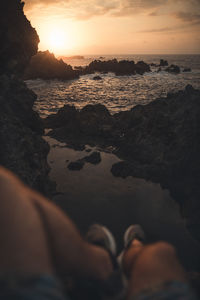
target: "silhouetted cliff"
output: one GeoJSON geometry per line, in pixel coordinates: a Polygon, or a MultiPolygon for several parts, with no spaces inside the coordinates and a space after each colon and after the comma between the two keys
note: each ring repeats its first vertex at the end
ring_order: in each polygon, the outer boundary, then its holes
{"type": "Polygon", "coordinates": [[[25,16],[23,10],[24,3],[19,0],[7,0],[1,2],[0,17],[0,74],[11,74],[20,72],[21,73],[29,61],[32,55],[34,55],[37,51],[37,46],[39,42],[39,38],[37,34],[35,29],[33,29],[30,23],[25,16]]]}
{"type": "Polygon", "coordinates": [[[0,145],[0,164],[14,172],[26,183],[40,191],[46,194],[49,189],[49,181],[48,177],[49,167],[47,163],[47,156],[49,149],[48,144],[42,139],[43,129],[42,121],[37,113],[33,111],[32,107],[37,97],[32,91],[28,89],[25,83],[17,77],[23,72],[32,55],[36,53],[39,40],[37,33],[31,26],[30,22],[26,18],[23,12],[23,3],[19,0],[7,0],[1,3],[0,18],[0,145]]]}

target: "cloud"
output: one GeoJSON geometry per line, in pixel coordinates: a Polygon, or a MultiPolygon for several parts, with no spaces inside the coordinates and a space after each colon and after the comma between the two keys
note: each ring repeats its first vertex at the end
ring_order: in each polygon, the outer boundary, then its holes
{"type": "Polygon", "coordinates": [[[40,8],[42,12],[48,10],[52,8],[60,12],[62,11],[62,15],[68,18],[74,18],[80,20],[85,20],[89,19],[93,17],[105,15],[113,17],[131,17],[141,13],[152,17],[161,15],[161,10],[167,13],[167,10],[170,6],[172,9],[171,14],[181,21],[185,21],[190,22],[195,19],[196,22],[199,18],[199,14],[195,13],[200,6],[200,0],[25,0],[25,10],[29,11],[35,8],[40,8]],[[174,7],[179,4],[179,10],[174,7]],[[181,7],[183,7],[183,12],[179,12],[181,7]]]}
{"type": "Polygon", "coordinates": [[[114,16],[121,17],[129,16],[134,15],[145,12],[149,12],[149,10],[156,9],[163,5],[167,4],[168,0],[121,0],[119,4],[120,4],[116,12],[113,13],[114,16]]]}
{"type": "Polygon", "coordinates": [[[81,18],[90,18],[94,16],[109,14],[113,16],[127,16],[134,15],[141,12],[146,11],[144,10],[154,9],[162,5],[164,5],[170,0],[25,0],[25,9],[30,10],[37,6],[43,7],[47,7],[51,5],[54,6],[59,6],[63,8],[66,12],[70,10],[74,16],[75,15],[81,18]]]}
{"type": "Polygon", "coordinates": [[[200,14],[193,13],[187,12],[178,12],[174,14],[175,17],[180,20],[184,22],[195,23],[197,24],[200,23],[200,14]]]}

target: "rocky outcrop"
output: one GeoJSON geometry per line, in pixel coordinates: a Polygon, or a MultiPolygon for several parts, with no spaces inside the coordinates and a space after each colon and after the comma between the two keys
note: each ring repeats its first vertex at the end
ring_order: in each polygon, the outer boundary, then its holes
{"type": "Polygon", "coordinates": [[[49,116],[46,121],[46,127],[55,128],[48,134],[69,143],[80,141],[81,144],[97,144],[104,147],[111,146],[115,148],[115,152],[123,161],[113,166],[112,173],[116,176],[126,177],[131,176],[145,178],[152,181],[160,183],[164,188],[168,188],[175,200],[179,202],[182,208],[184,214],[187,219],[187,224],[193,234],[200,239],[200,161],[200,121],[199,117],[200,113],[200,91],[194,89],[188,85],[184,91],[180,91],[174,94],[170,94],[165,98],[161,98],[154,101],[145,106],[139,105],[129,111],[121,112],[112,116],[103,105],[89,105],[79,111],[73,107],[67,106],[59,111],[57,115],[49,116]],[[59,114],[61,117],[59,122],[59,114]]]}
{"type": "Polygon", "coordinates": [[[95,60],[91,62],[88,66],[84,67],[80,67],[76,68],[80,73],[81,75],[94,73],[95,72],[100,72],[104,73],[107,72],[111,72],[116,73],[114,74],[118,76],[123,75],[132,75],[139,74],[143,75],[146,72],[150,72],[151,70],[149,65],[142,61],[140,61],[135,64],[135,62],[126,60],[117,61],[117,59],[107,60],[109,61],[99,60],[95,60]]]}
{"type": "Polygon", "coordinates": [[[166,67],[165,71],[170,73],[179,74],[181,71],[179,66],[175,65],[171,64],[173,65],[170,65],[167,69],[166,67]]]}
{"type": "Polygon", "coordinates": [[[191,72],[192,71],[191,68],[185,68],[184,67],[183,72],[191,72]]]}
{"type": "Polygon", "coordinates": [[[0,151],[0,164],[9,169],[19,176],[25,183],[45,194],[49,193],[51,185],[48,178],[49,167],[47,163],[47,155],[49,151],[49,146],[42,138],[44,131],[43,124],[37,113],[32,109],[36,96],[32,91],[28,89],[25,83],[19,79],[23,72],[32,55],[36,54],[39,40],[38,36],[35,30],[31,27],[30,23],[26,18],[23,12],[23,3],[19,0],[8,0],[1,3],[0,20],[0,38],[1,40],[0,53],[0,142],[1,146],[0,151]]]}
{"type": "Polygon", "coordinates": [[[160,67],[167,66],[168,66],[168,61],[163,59],[160,59],[160,64],[159,65],[160,67]]]}
{"type": "Polygon", "coordinates": [[[93,79],[94,80],[99,81],[97,80],[102,80],[102,77],[98,76],[94,76],[93,79]]]}
{"type": "Polygon", "coordinates": [[[54,131],[51,132],[51,135],[56,137],[60,140],[70,139],[72,143],[81,143],[81,139],[84,143],[87,136],[90,141],[94,138],[104,138],[108,132],[108,136],[110,136],[109,132],[113,122],[112,117],[107,109],[104,105],[99,104],[95,105],[89,105],[85,106],[82,110],[76,110],[74,106],[66,105],[57,112],[59,113],[50,115],[44,120],[45,126],[47,128],[54,128],[54,131]]]}
{"type": "Polygon", "coordinates": [[[31,58],[31,60],[24,73],[24,79],[28,80],[29,79],[38,79],[36,78],[45,79],[52,79],[69,80],[74,79],[79,77],[79,72],[74,70],[73,69],[70,65],[66,64],[62,59],[59,60],[55,58],[54,54],[49,52],[50,51],[45,51],[43,52],[39,51],[38,53],[31,58]]]}
{"type": "Polygon", "coordinates": [[[37,47],[39,40],[39,38],[35,30],[31,27],[30,23],[24,15],[23,10],[24,3],[19,0],[7,0],[1,2],[0,19],[0,74],[5,74],[22,73],[25,67],[29,61],[32,55],[34,55],[37,51],[37,47]]]}

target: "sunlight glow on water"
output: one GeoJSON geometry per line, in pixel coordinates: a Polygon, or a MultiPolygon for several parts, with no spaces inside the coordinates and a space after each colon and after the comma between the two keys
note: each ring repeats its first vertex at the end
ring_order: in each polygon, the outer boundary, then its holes
{"type": "MultiPolygon", "coordinates": [[[[95,104],[99,103],[103,104],[113,113],[129,109],[136,105],[140,104],[144,105],[157,98],[163,96],[172,91],[183,90],[187,84],[192,84],[194,88],[200,88],[200,56],[185,56],[181,55],[167,56],[143,56],[114,56],[118,59],[131,59],[136,61],[141,60],[148,62],[159,63],[160,57],[168,60],[169,64],[177,64],[181,67],[191,67],[193,72],[185,73],[181,73],[178,75],[171,74],[164,72],[157,73],[155,69],[152,68],[152,72],[143,75],[123,76],[116,76],[112,73],[104,74],[100,74],[103,80],[99,81],[93,80],[94,74],[82,76],[76,80],[68,81],[50,80],[52,81],[36,80],[31,80],[27,81],[28,86],[38,95],[38,99],[35,104],[35,108],[43,118],[44,117],[51,113],[54,113],[65,104],[75,105],[77,108],[81,108],[88,104],[95,104]]],[[[84,58],[84,60],[66,61],[73,65],[82,65],[87,64],[94,59],[99,57],[84,58]]],[[[106,59],[113,58],[106,55],[106,59]]]]}

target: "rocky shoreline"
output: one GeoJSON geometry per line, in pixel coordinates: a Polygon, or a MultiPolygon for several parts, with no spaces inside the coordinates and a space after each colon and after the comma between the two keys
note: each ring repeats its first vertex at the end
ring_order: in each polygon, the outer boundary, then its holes
{"type": "Polygon", "coordinates": [[[123,162],[118,163],[112,167],[111,171],[114,176],[119,176],[124,178],[128,176],[140,177],[154,182],[158,182],[165,188],[169,189],[173,197],[181,206],[182,212],[187,221],[187,225],[189,229],[196,238],[200,239],[200,226],[199,222],[200,194],[200,159],[199,155],[200,145],[199,137],[200,127],[199,115],[200,111],[200,91],[196,90],[191,86],[187,86],[184,91],[180,91],[174,94],[168,94],[166,98],[160,98],[144,106],[138,105],[129,111],[122,112],[111,115],[104,105],[87,105],[82,110],[78,110],[73,106],[66,105],[58,111],[56,115],[51,115],[44,120],[45,127],[53,129],[48,134],[60,141],[65,142],[75,148],[83,148],[85,144],[94,145],[98,145],[104,148],[112,147],[114,152],[123,162]]]}

